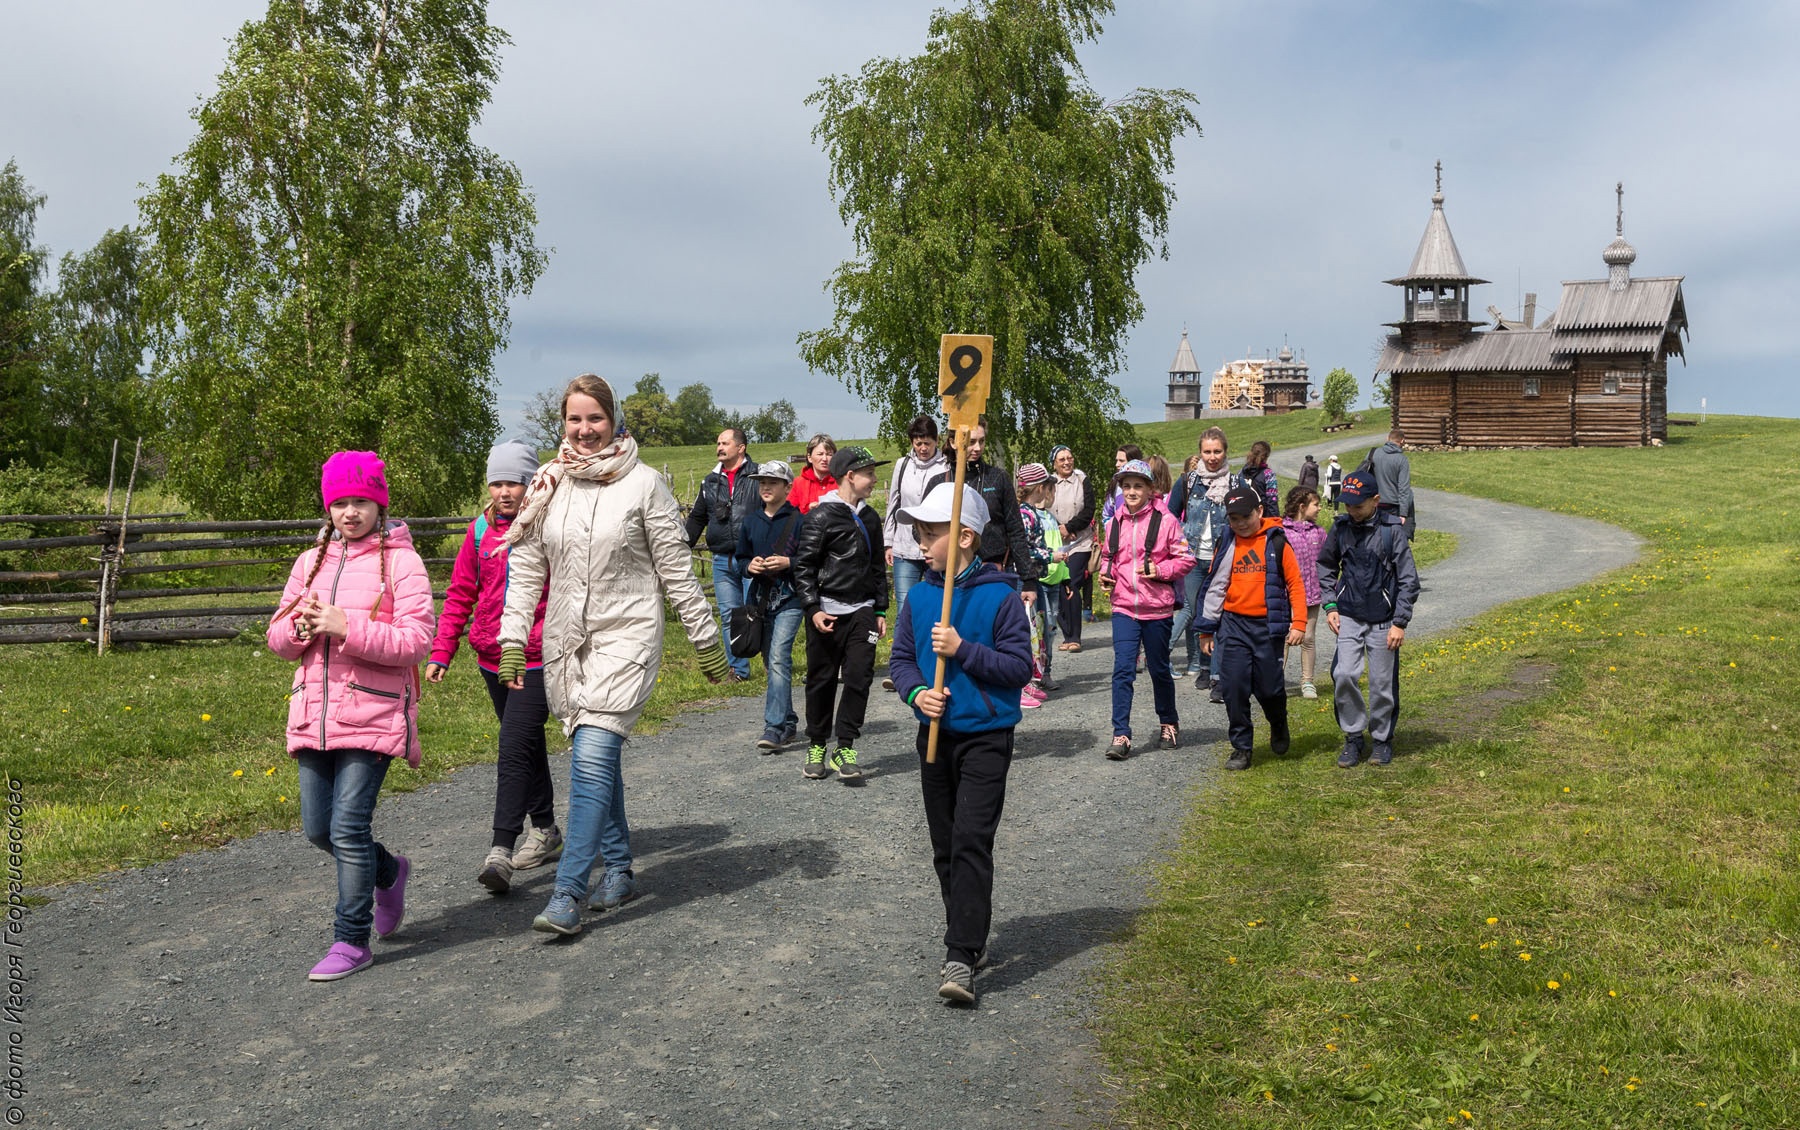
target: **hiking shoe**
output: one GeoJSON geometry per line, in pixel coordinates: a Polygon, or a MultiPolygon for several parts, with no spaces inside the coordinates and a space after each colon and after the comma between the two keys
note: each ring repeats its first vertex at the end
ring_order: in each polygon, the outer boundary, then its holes
{"type": "Polygon", "coordinates": [[[530,870],[559,859],[563,852],[564,839],[559,827],[553,824],[544,829],[533,824],[527,831],[523,844],[516,849],[513,856],[513,865],[516,870],[530,870]]]}
{"type": "Polygon", "coordinates": [[[831,775],[832,768],[827,762],[827,751],[823,745],[814,744],[809,746],[805,763],[802,768],[803,775],[810,779],[825,779],[831,775]]]}
{"type": "Polygon", "coordinates": [[[377,888],[374,893],[374,931],[377,937],[385,938],[395,933],[401,927],[405,911],[405,889],[410,872],[410,860],[404,856],[396,856],[398,867],[396,879],[388,888],[377,888]]]}
{"type": "Polygon", "coordinates": [[[1106,758],[1110,760],[1121,761],[1126,760],[1129,756],[1131,748],[1130,738],[1123,736],[1116,736],[1108,747],[1105,754],[1106,758]]]}
{"type": "Polygon", "coordinates": [[[1160,730],[1159,749],[1172,750],[1179,748],[1179,729],[1177,725],[1171,724],[1162,724],[1160,730]]]}
{"type": "Polygon", "coordinates": [[[1302,682],[1300,689],[1302,698],[1307,699],[1315,699],[1319,696],[1315,685],[1310,682],[1302,682]]]}
{"type": "Polygon", "coordinates": [[[1393,755],[1391,742],[1373,742],[1371,760],[1373,764],[1385,766],[1391,763],[1393,755]]]}
{"type": "Polygon", "coordinates": [[[1227,770],[1247,770],[1251,764],[1251,750],[1235,749],[1223,767],[1227,770]]]}
{"type": "Polygon", "coordinates": [[[511,850],[496,845],[489,850],[478,878],[480,884],[494,894],[501,895],[508,893],[514,868],[511,850]]]}
{"type": "Polygon", "coordinates": [[[953,1003],[966,1004],[973,1004],[976,998],[973,988],[973,971],[968,964],[958,961],[945,961],[941,969],[940,975],[942,983],[938,991],[940,998],[953,1003]]]}
{"type": "Polygon", "coordinates": [[[767,727],[756,744],[757,748],[765,755],[778,751],[783,744],[782,740],[781,727],[767,727]]]}
{"type": "Polygon", "coordinates": [[[852,748],[840,746],[833,755],[830,761],[830,767],[836,769],[841,779],[847,781],[860,779],[863,775],[857,761],[857,752],[852,748]]]}
{"type": "Polygon", "coordinates": [[[784,749],[795,741],[797,734],[797,726],[793,724],[788,724],[781,728],[779,740],[780,747],[784,749]]]}
{"type": "Polygon", "coordinates": [[[1290,734],[1287,726],[1283,725],[1279,731],[1271,729],[1270,749],[1273,754],[1277,756],[1285,755],[1290,750],[1290,734]]]}
{"type": "Polygon", "coordinates": [[[1337,761],[1338,767],[1347,769],[1356,767],[1362,756],[1362,735],[1358,733],[1353,735],[1346,735],[1341,753],[1337,761]]]}
{"type": "Polygon", "coordinates": [[[1211,680],[1210,685],[1210,702],[1216,704],[1224,704],[1225,700],[1221,684],[1219,680],[1211,680]]]}
{"type": "Polygon", "coordinates": [[[569,936],[578,934],[582,928],[580,902],[574,896],[558,891],[552,897],[544,910],[533,921],[533,930],[569,936]]]}
{"type": "Polygon", "coordinates": [[[308,976],[311,981],[333,981],[347,977],[370,966],[374,962],[371,948],[338,942],[332,945],[324,959],[313,967],[308,976]]]}
{"type": "Polygon", "coordinates": [[[589,910],[609,910],[616,909],[639,896],[633,872],[628,869],[607,868],[603,877],[589,904],[589,910]]]}

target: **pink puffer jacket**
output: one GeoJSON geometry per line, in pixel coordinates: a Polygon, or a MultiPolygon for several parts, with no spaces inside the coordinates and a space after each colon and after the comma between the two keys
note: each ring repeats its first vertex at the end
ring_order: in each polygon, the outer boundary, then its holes
{"type": "Polygon", "coordinates": [[[299,609],[307,593],[345,610],[347,635],[341,642],[317,635],[307,642],[296,637],[294,610],[269,624],[268,645],[277,656],[301,661],[289,696],[288,751],[360,749],[386,756],[402,756],[415,768],[421,756],[416,722],[419,691],[417,665],[427,658],[435,626],[430,580],[404,523],[391,523],[382,549],[382,540],[372,535],[347,544],[335,536],[326,546],[305,551],[295,563],[278,607],[299,609]],[[382,556],[386,556],[386,585],[382,581],[382,556]],[[314,565],[321,553],[325,557],[315,574],[314,565]]]}
{"type": "Polygon", "coordinates": [[[1154,620],[1173,617],[1176,588],[1196,562],[1182,533],[1182,523],[1151,503],[1132,513],[1122,504],[1114,512],[1101,545],[1100,572],[1113,579],[1111,598],[1113,611],[1138,620],[1154,620]],[[1149,541],[1152,511],[1160,512],[1154,542],[1149,541]],[[1118,549],[1116,561],[1111,553],[1116,528],[1118,549]],[[1148,559],[1154,576],[1144,576],[1142,570],[1148,559]]]}
{"type": "MultiPolygon", "coordinates": [[[[479,666],[490,672],[497,671],[501,656],[498,633],[508,585],[508,556],[502,544],[513,519],[499,516],[484,530],[479,546],[474,539],[480,519],[469,524],[456,558],[439,619],[437,634],[430,652],[430,662],[448,667],[456,653],[465,624],[479,666]]],[[[526,647],[527,668],[542,667],[541,640],[548,590],[546,583],[526,647]]]]}

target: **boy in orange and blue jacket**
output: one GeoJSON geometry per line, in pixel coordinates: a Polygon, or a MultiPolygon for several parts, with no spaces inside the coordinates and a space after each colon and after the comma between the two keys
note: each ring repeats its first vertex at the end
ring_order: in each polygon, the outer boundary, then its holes
{"type": "Polygon", "coordinates": [[[1286,542],[1279,518],[1264,518],[1261,492],[1242,485],[1229,491],[1225,504],[1230,533],[1215,549],[1212,580],[1206,590],[1199,616],[1202,649],[1209,656],[1215,646],[1220,648],[1220,677],[1229,723],[1228,732],[1233,751],[1225,767],[1233,771],[1250,767],[1254,732],[1248,702],[1253,693],[1269,722],[1271,751],[1279,757],[1290,748],[1282,648],[1300,645],[1305,631],[1307,606],[1303,576],[1294,550],[1286,542]]]}

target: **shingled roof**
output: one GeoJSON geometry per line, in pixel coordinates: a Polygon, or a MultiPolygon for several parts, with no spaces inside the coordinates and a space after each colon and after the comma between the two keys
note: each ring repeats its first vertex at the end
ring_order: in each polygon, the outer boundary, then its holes
{"type": "Polygon", "coordinates": [[[1681,291],[1682,276],[1632,278],[1624,289],[1612,289],[1607,280],[1565,281],[1557,314],[1558,327],[1563,330],[1646,329],[1686,329],[1686,316],[1681,291]]]}
{"type": "Polygon", "coordinates": [[[1439,191],[1432,195],[1433,209],[1407,275],[1386,281],[1393,285],[1452,282],[1472,285],[1488,282],[1468,274],[1450,230],[1443,208],[1444,195],[1439,191]]]}

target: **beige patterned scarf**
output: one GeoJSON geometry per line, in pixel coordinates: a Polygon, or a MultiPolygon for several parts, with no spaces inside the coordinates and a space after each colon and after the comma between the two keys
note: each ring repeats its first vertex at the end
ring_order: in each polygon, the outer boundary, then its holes
{"type": "Polygon", "coordinates": [[[626,433],[598,453],[584,455],[577,452],[571,442],[565,438],[555,459],[540,468],[530,483],[519,514],[503,539],[503,544],[508,547],[522,542],[541,519],[562,479],[568,477],[605,484],[613,482],[626,473],[639,461],[636,440],[626,433]]]}

